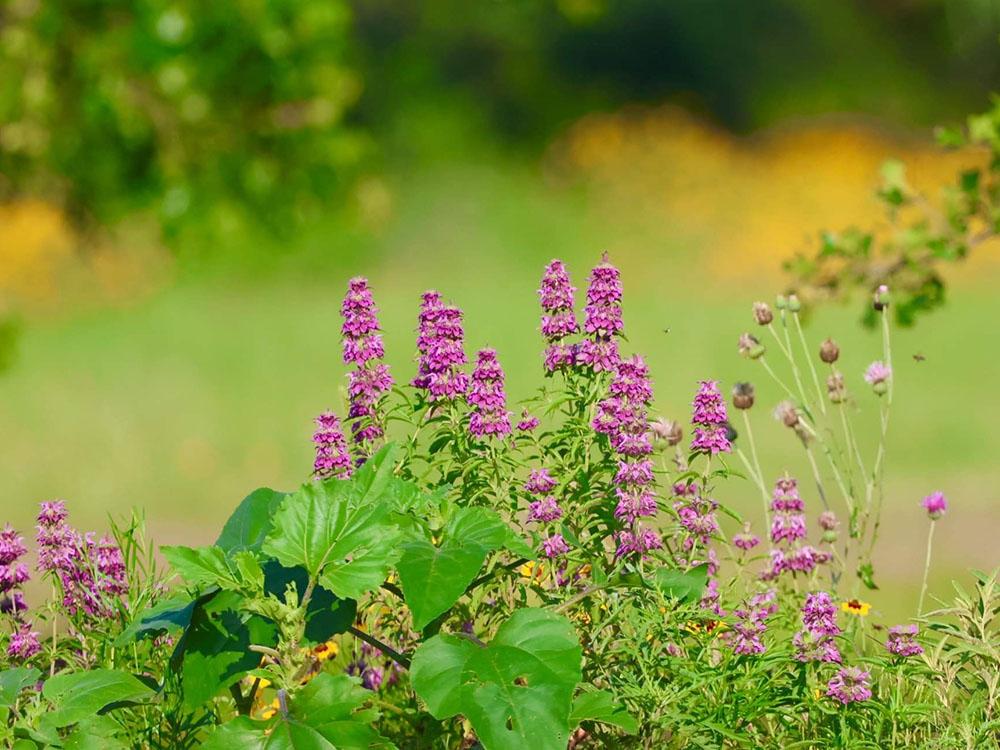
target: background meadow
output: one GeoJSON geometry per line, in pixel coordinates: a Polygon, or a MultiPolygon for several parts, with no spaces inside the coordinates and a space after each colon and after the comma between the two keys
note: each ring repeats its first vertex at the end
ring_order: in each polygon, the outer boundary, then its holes
{"type": "MultiPolygon", "coordinates": [[[[169,190],[146,204],[95,202],[90,221],[78,221],[75,196],[42,180],[19,181],[24,162],[11,157],[11,126],[28,119],[4,90],[0,278],[4,311],[20,331],[0,381],[0,455],[4,516],[27,531],[39,500],[66,497],[79,525],[102,528],[105,517],[141,508],[159,542],[207,543],[238,500],[255,487],[292,488],[308,476],[313,416],[326,407],[342,410],[345,367],[339,359],[339,304],[350,276],[368,275],[382,313],[388,359],[399,382],[411,378],[419,293],[433,287],[466,310],[467,350],[490,344],[499,350],[513,401],[529,397],[540,382],[542,348],[535,291],[545,262],[565,259],[578,288],[605,250],[623,273],[628,349],[646,355],[655,381],[657,413],[686,422],[698,379],[751,380],[759,390],[752,416],[768,480],[787,470],[799,475],[811,510],[820,508],[794,437],[770,416],[781,395],[760,370],[736,354],[736,337],[753,326],[750,303],[789,290],[780,263],[797,251],[814,247],[819,229],[885,224],[873,193],[885,159],[903,160],[913,183],[931,194],[981,153],[944,153],[932,143],[931,126],[982,108],[997,81],[996,7],[966,2],[880,3],[876,9],[797,8],[774,1],[743,35],[683,2],[663,17],[655,3],[564,2],[534,10],[522,4],[490,4],[457,21],[449,3],[387,4],[345,3],[336,26],[345,43],[341,64],[357,87],[341,101],[345,114],[317,128],[348,127],[366,143],[332,190],[316,190],[314,209],[292,219],[198,173],[191,182],[198,209],[177,226],[160,221],[169,190]]],[[[881,589],[870,597],[881,620],[912,611],[920,579],[926,521],[918,500],[935,489],[946,491],[953,507],[938,529],[932,591],[939,594],[968,567],[996,567],[1000,439],[998,248],[984,244],[966,264],[951,270],[948,305],[895,334],[896,403],[890,435],[884,541],[874,562],[881,589]]],[[[879,336],[861,327],[859,301],[813,309],[806,332],[815,345],[832,334],[875,443],[875,398],[860,380],[865,366],[879,355],[879,336]]],[[[718,499],[756,520],[759,503],[751,483],[733,480],[718,499]]],[[[177,12],[197,29],[195,6],[147,4],[156,18],[177,12]]],[[[246,29],[264,29],[274,21],[234,3],[246,29]]],[[[85,168],[73,161],[38,169],[79,179],[85,168]]],[[[273,153],[293,174],[309,155],[273,153]]],[[[99,186],[126,195],[133,186],[123,178],[99,186]]],[[[228,115],[227,103],[211,99],[207,117],[228,115]]],[[[280,71],[304,63],[275,55],[280,71]]],[[[720,3],[718,15],[736,13],[738,4],[720,3]]],[[[103,39],[102,50],[126,41],[103,39]]]]}

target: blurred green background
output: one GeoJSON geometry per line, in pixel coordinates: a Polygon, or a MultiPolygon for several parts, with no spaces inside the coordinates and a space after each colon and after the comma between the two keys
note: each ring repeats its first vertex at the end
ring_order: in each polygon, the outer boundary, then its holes
{"type": "MultiPolygon", "coordinates": [[[[0,461],[5,517],[27,531],[38,500],[66,497],[82,526],[103,526],[105,516],[143,507],[159,542],[209,541],[236,502],[255,486],[292,487],[309,472],[311,417],[343,402],[338,307],[349,276],[367,274],[382,310],[389,360],[399,381],[411,376],[418,294],[435,287],[466,309],[468,347],[497,346],[508,373],[512,400],[530,397],[541,375],[535,290],[545,262],[561,256],[580,286],[605,249],[623,271],[629,347],[648,356],[657,385],[657,412],[684,420],[698,378],[751,379],[759,385],[754,420],[767,474],[808,471],[792,436],[769,416],[780,395],[735,349],[736,337],[751,326],[750,303],[786,290],[779,264],[795,251],[814,246],[819,229],[885,224],[873,195],[882,160],[906,161],[911,181],[930,195],[982,153],[941,153],[930,140],[931,125],[958,122],[1000,88],[1000,4],[994,0],[881,0],[867,3],[599,0],[457,2],[453,0],[228,0],[214,3],[156,0],[0,0],[0,309],[5,370],[0,377],[0,461]]],[[[939,593],[968,566],[997,566],[999,379],[995,248],[984,246],[966,266],[952,271],[949,305],[895,337],[898,390],[888,460],[889,494],[874,602],[883,615],[911,612],[921,571],[926,518],[918,508],[921,496],[941,488],[954,504],[938,530],[934,586],[939,593]]],[[[810,338],[837,337],[869,438],[876,428],[875,404],[859,377],[880,349],[878,336],[860,328],[857,304],[820,308],[809,319],[810,338]]],[[[752,488],[734,480],[719,498],[755,517],[759,502],[752,488]]]]}

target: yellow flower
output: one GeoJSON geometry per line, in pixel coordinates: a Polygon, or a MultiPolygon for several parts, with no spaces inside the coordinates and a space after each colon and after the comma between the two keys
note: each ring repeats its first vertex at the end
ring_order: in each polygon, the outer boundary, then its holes
{"type": "Polygon", "coordinates": [[[870,610],[871,606],[869,603],[863,602],[857,599],[852,599],[842,603],[841,607],[844,612],[861,617],[867,616],[870,610]]]}
{"type": "Polygon", "coordinates": [[[538,579],[540,581],[544,574],[544,567],[541,563],[537,563],[533,561],[528,561],[521,566],[518,570],[525,577],[538,579]]]}
{"type": "Polygon", "coordinates": [[[690,621],[685,624],[684,629],[693,634],[699,634],[701,633],[710,634],[716,631],[720,632],[728,627],[722,620],[710,620],[703,624],[698,621],[690,621]]]}
{"type": "Polygon", "coordinates": [[[265,720],[269,719],[275,715],[280,707],[280,703],[276,697],[269,706],[261,712],[261,718],[265,720]]]}
{"type": "Polygon", "coordinates": [[[318,645],[312,649],[313,655],[318,661],[323,662],[329,659],[336,657],[339,652],[339,646],[335,641],[331,640],[318,645]]]}

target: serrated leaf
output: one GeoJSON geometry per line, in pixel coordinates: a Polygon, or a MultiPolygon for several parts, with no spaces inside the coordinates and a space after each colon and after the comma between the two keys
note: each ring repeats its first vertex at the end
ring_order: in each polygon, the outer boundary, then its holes
{"type": "Polygon", "coordinates": [[[149,636],[154,636],[166,632],[171,632],[186,629],[190,624],[192,615],[198,600],[184,595],[176,595],[160,602],[146,610],[121,633],[114,642],[116,646],[120,647],[149,636]]]}
{"type": "Polygon", "coordinates": [[[422,644],[414,656],[411,673],[414,688],[434,716],[440,719],[461,713],[469,719],[480,741],[487,750],[512,750],[531,747],[535,750],[565,750],[569,735],[569,717],[573,691],[581,676],[581,649],[574,630],[568,620],[547,610],[521,609],[501,626],[492,642],[484,649],[456,636],[438,635],[422,644]]]}
{"type": "Polygon", "coordinates": [[[152,697],[154,691],[131,674],[107,669],[96,669],[88,671],[57,675],[48,679],[43,686],[42,696],[56,706],[55,710],[45,715],[47,722],[54,727],[67,726],[96,715],[104,708],[115,703],[142,701],[152,697]]]}
{"type": "Polygon", "coordinates": [[[21,691],[36,684],[41,675],[40,671],[34,668],[20,667],[5,670],[0,673],[0,708],[7,708],[14,705],[21,691]]]}
{"type": "Polygon", "coordinates": [[[594,721],[617,727],[629,734],[635,734],[638,730],[638,722],[624,707],[617,703],[614,697],[609,691],[599,690],[587,690],[577,695],[574,700],[570,716],[570,725],[575,726],[584,721],[594,721]]]}
{"type": "Polygon", "coordinates": [[[189,585],[202,589],[215,586],[225,590],[244,590],[259,591],[263,585],[263,576],[259,564],[250,552],[238,551],[231,558],[219,546],[192,548],[181,546],[161,547],[161,552],[174,569],[182,576],[189,585]]]}
{"type": "Polygon", "coordinates": [[[228,553],[240,550],[259,551],[272,526],[272,517],[288,493],[280,492],[267,488],[259,488],[246,497],[237,507],[225,524],[215,545],[228,553]]]}
{"type": "MultiPolygon", "coordinates": [[[[366,492],[357,491],[349,481],[330,480],[308,483],[284,500],[274,517],[273,528],[261,548],[265,554],[276,559],[287,568],[301,566],[338,597],[356,599],[377,587],[385,578],[389,567],[399,554],[396,545],[399,531],[390,518],[393,507],[366,492]]],[[[370,483],[370,488],[378,486],[377,472],[370,483]]]]}

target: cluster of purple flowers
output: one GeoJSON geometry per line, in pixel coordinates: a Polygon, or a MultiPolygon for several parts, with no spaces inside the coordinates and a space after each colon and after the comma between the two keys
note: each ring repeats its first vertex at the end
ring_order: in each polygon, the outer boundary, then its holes
{"type": "Polygon", "coordinates": [[[399,678],[400,667],[396,662],[384,658],[380,650],[364,642],[360,646],[361,653],[359,658],[349,663],[345,669],[347,674],[360,677],[363,688],[376,692],[397,682],[399,678]]]}
{"type": "Polygon", "coordinates": [[[575,361],[576,347],[563,342],[565,338],[580,331],[574,309],[576,289],[572,285],[564,264],[559,260],[552,260],[546,268],[538,293],[543,313],[541,324],[542,333],[547,343],[545,355],[545,367],[550,372],[572,366],[575,361]]]}
{"type": "Polygon", "coordinates": [[[744,607],[734,610],[733,614],[737,618],[732,630],[731,643],[734,653],[746,655],[753,655],[765,653],[766,648],[761,639],[767,629],[766,620],[777,611],[776,592],[772,589],[752,596],[744,607]]]}
{"type": "Polygon", "coordinates": [[[716,513],[719,504],[711,498],[704,496],[696,482],[680,482],[673,485],[674,498],[673,507],[684,532],[680,547],[685,552],[689,553],[709,545],[713,535],[720,531],[716,513]]]}
{"type": "Polygon", "coordinates": [[[341,479],[346,479],[350,477],[353,471],[353,464],[349,453],[345,436],[339,420],[336,415],[328,411],[315,418],[317,428],[312,437],[315,448],[315,456],[313,468],[314,476],[318,479],[327,479],[333,477],[341,479]]]}
{"type": "Polygon", "coordinates": [[[621,305],[622,289],[619,270],[609,262],[606,255],[601,263],[592,269],[587,294],[587,304],[584,311],[584,332],[590,336],[580,343],[576,358],[576,363],[589,367],[596,372],[614,370],[619,362],[619,352],[615,337],[621,335],[623,328],[623,322],[621,305]]]}
{"type": "Polygon", "coordinates": [[[752,533],[750,522],[746,521],[742,530],[733,536],[732,541],[734,546],[744,552],[748,552],[760,543],[760,539],[756,534],[752,533]]]}
{"type": "Polygon", "coordinates": [[[904,657],[916,656],[923,653],[923,649],[916,640],[919,630],[917,625],[913,624],[893,626],[889,628],[886,646],[887,651],[894,655],[904,657]]]}
{"type": "Polygon", "coordinates": [[[771,506],[773,512],[770,533],[772,544],[770,567],[761,575],[764,580],[773,580],[786,571],[806,573],[812,572],[818,565],[827,563],[831,558],[830,553],[800,543],[807,535],[804,511],[804,503],[799,494],[796,479],[786,476],[776,481],[771,506]]]}
{"type": "Polygon", "coordinates": [[[703,380],[693,401],[692,423],[694,427],[691,450],[714,454],[731,452],[732,448],[728,435],[728,418],[726,404],[719,390],[718,382],[713,380],[703,380]]]}
{"type": "MultiPolygon", "coordinates": [[[[530,503],[528,518],[530,522],[545,524],[551,524],[563,517],[563,511],[559,504],[557,499],[552,493],[557,486],[557,480],[544,468],[532,470],[524,486],[525,491],[537,498],[530,503]]],[[[569,551],[569,547],[562,535],[558,533],[551,533],[543,540],[542,545],[543,554],[550,558],[561,556],[569,551]]]]}
{"type": "Polygon", "coordinates": [[[377,316],[378,311],[366,278],[357,277],[350,280],[348,290],[342,304],[343,361],[347,364],[354,364],[355,368],[349,375],[348,393],[350,401],[348,415],[354,442],[360,446],[363,452],[367,452],[367,446],[385,433],[376,408],[379,400],[391,389],[393,382],[388,366],[380,361],[384,356],[384,348],[377,316]]]}
{"type": "Polygon", "coordinates": [[[458,307],[444,303],[439,293],[434,290],[423,293],[418,329],[417,348],[419,353],[418,372],[412,383],[415,387],[426,390],[431,401],[452,400],[465,395],[469,387],[469,375],[461,370],[467,361],[464,349],[464,330],[462,324],[462,312],[458,307]]]}
{"type": "Polygon", "coordinates": [[[523,410],[521,417],[516,426],[516,429],[520,432],[531,432],[537,428],[540,423],[539,419],[531,414],[527,410],[523,410]]]}
{"type": "Polygon", "coordinates": [[[25,618],[27,606],[20,588],[27,582],[30,576],[27,565],[19,560],[28,552],[23,539],[9,524],[0,533],[0,613],[10,616],[13,624],[13,631],[8,642],[7,653],[9,658],[24,661],[35,655],[40,650],[39,635],[25,618]]]}
{"type": "Polygon", "coordinates": [[[63,607],[70,616],[84,615],[95,618],[113,617],[116,611],[116,599],[128,593],[125,563],[120,548],[108,535],[98,539],[91,533],[82,535],[68,524],[65,503],[61,501],[42,502],[37,524],[38,564],[39,570],[53,574],[60,582],[63,595],[63,607]]]}
{"type": "Polygon", "coordinates": [[[793,636],[793,645],[795,649],[795,660],[802,662],[822,662],[841,663],[842,658],[834,638],[842,632],[836,622],[836,608],[830,596],[825,592],[817,592],[807,595],[802,610],[802,620],[803,628],[793,636]]]}
{"type": "Polygon", "coordinates": [[[618,555],[643,554],[653,549],[662,548],[662,540],[653,529],[641,528],[640,519],[655,516],[658,511],[657,499],[653,489],[654,482],[653,463],[649,457],[653,450],[647,415],[653,392],[646,363],[640,356],[636,355],[628,359],[620,360],[615,368],[607,397],[599,403],[592,426],[596,432],[607,435],[618,457],[618,465],[614,481],[617,503],[614,514],[627,528],[619,533],[618,555]]]}
{"type": "Polygon", "coordinates": [[[469,424],[469,430],[472,435],[479,437],[491,435],[500,438],[511,433],[510,413],[506,408],[506,396],[504,388],[504,372],[497,358],[496,350],[486,348],[478,351],[477,362],[471,377],[471,387],[467,399],[472,408],[469,424]]]}
{"type": "Polygon", "coordinates": [[[828,683],[826,695],[835,699],[845,705],[850,703],[869,700],[872,696],[870,685],[870,673],[858,667],[845,667],[840,669],[828,683]]]}

